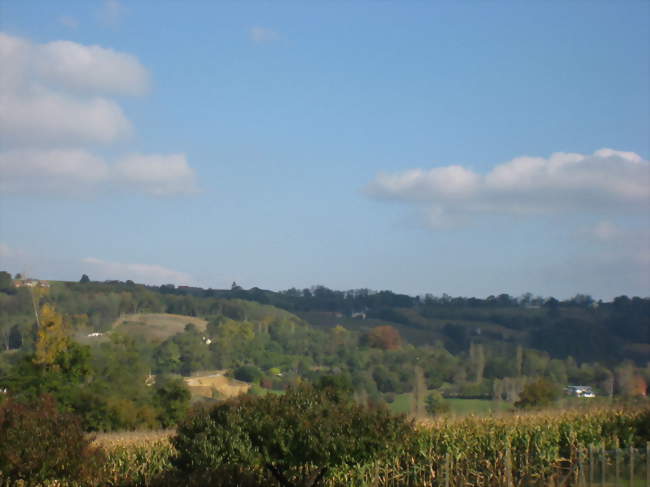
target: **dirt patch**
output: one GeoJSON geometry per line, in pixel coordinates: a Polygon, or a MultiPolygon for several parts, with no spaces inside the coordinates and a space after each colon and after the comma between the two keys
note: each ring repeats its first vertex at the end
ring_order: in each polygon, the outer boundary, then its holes
{"type": "Polygon", "coordinates": [[[212,391],[216,389],[222,397],[227,398],[234,397],[247,392],[252,386],[248,383],[229,378],[221,374],[210,374],[210,375],[187,377],[183,378],[193,394],[205,397],[212,397],[212,391]]]}

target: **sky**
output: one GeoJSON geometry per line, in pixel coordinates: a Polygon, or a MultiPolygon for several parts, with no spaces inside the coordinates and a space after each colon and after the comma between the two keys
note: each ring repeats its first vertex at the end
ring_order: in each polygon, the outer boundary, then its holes
{"type": "Polygon", "coordinates": [[[650,2],[498,2],[275,2],[2,0],[0,8],[0,269],[44,279],[78,280],[84,272],[94,280],[118,279],[227,289],[232,284],[276,290],[322,285],[341,290],[361,288],[419,294],[487,297],[501,293],[569,297],[581,292],[605,300],[622,294],[650,296],[650,2]]]}

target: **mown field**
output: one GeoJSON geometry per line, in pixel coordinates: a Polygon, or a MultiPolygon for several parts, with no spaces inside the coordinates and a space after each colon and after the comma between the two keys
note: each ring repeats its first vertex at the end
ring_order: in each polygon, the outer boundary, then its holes
{"type": "MultiPolygon", "coordinates": [[[[450,486],[542,486],[576,485],[585,485],[603,458],[597,456],[601,448],[620,455],[620,479],[630,485],[629,471],[630,453],[635,459],[634,476],[642,486],[647,472],[647,443],[650,439],[650,410],[646,407],[612,408],[585,410],[550,411],[489,416],[458,416],[448,415],[419,424],[416,443],[375,462],[338,468],[330,472],[323,485],[331,487],[346,486],[450,486]]],[[[174,477],[171,459],[175,452],[169,440],[172,431],[143,434],[118,434],[98,435],[96,442],[106,449],[108,460],[104,469],[105,485],[117,486],[158,485],[189,485],[174,477]]],[[[215,466],[222,471],[221,480],[210,485],[277,485],[260,469],[241,466],[215,466]]],[[[613,463],[607,478],[613,478],[613,463]]],[[[612,485],[608,480],[604,483],[591,485],[612,485]]]]}
{"type": "Polygon", "coordinates": [[[124,315],[117,319],[112,325],[112,330],[117,330],[128,335],[145,337],[147,339],[161,341],[183,331],[186,325],[190,323],[194,325],[200,331],[205,331],[207,324],[205,319],[183,315],[179,315],[164,313],[144,313],[142,314],[132,314],[124,315]]]}
{"type": "MultiPolygon", "coordinates": [[[[462,415],[477,414],[481,415],[498,412],[510,411],[514,408],[511,404],[504,401],[495,401],[487,399],[461,399],[453,398],[446,400],[450,407],[450,413],[453,415],[462,415]]],[[[388,405],[392,411],[399,414],[409,414],[412,410],[413,393],[405,393],[396,395],[394,401],[388,405]]]]}

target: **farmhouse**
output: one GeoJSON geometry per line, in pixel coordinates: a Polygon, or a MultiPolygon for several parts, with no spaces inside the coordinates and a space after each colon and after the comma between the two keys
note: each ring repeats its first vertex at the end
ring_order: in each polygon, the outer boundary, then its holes
{"type": "Polygon", "coordinates": [[[25,278],[21,278],[13,281],[14,286],[17,288],[25,287],[32,288],[38,287],[45,288],[51,287],[48,281],[32,279],[25,278]]]}
{"type": "Polygon", "coordinates": [[[565,387],[565,391],[567,395],[584,398],[591,398],[596,397],[594,393],[591,386],[573,385],[565,387]]]}

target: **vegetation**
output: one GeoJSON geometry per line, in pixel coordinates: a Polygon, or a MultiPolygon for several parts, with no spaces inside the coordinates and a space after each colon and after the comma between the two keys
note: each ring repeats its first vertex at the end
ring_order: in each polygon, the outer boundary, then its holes
{"type": "Polygon", "coordinates": [[[314,383],[334,373],[344,378],[356,403],[374,407],[388,402],[392,408],[417,417],[440,413],[440,405],[449,404],[452,411],[463,407],[455,400],[478,401],[494,410],[553,403],[559,390],[569,384],[590,385],[599,397],[630,398],[646,394],[650,371],[648,360],[649,299],[620,297],[607,304],[581,295],[566,301],[533,297],[490,296],[486,299],[399,295],[388,291],[333,291],[321,286],[277,293],[256,289],[208,290],[170,285],[153,287],[128,282],[52,282],[49,288],[16,288],[7,273],[0,277],[0,389],[25,402],[47,393],[54,397],[62,410],[77,413],[87,431],[101,431],[169,427],[183,418],[192,400],[216,405],[234,392],[250,390],[256,394],[279,393],[304,382],[314,383]],[[539,384],[552,384],[553,394],[538,398],[539,384]],[[243,380],[226,391],[219,385],[233,377],[243,380]],[[192,384],[193,397],[187,392],[186,384],[192,384]],[[435,390],[434,402],[426,399],[435,390]]]}
{"type": "Polygon", "coordinates": [[[514,403],[515,407],[519,408],[548,407],[559,398],[561,392],[557,386],[546,379],[540,378],[525,385],[520,395],[520,399],[514,403]]]}
{"type": "MultiPolygon", "coordinates": [[[[629,451],[630,447],[643,448],[649,439],[650,414],[647,406],[635,407],[582,408],[560,412],[553,410],[502,416],[453,418],[444,415],[418,427],[408,441],[384,455],[355,464],[342,464],[329,470],[321,485],[331,487],[354,485],[447,485],[477,485],[494,486],[504,485],[511,480],[513,485],[548,485],[549,479],[562,480],[577,463],[580,454],[584,459],[590,445],[599,445],[609,449],[618,447],[629,451]]],[[[177,470],[173,465],[180,454],[170,443],[168,433],[161,434],[118,434],[100,435],[96,443],[106,451],[106,461],[97,480],[109,485],[134,486],[138,485],[163,486],[207,485],[205,479],[197,475],[198,470],[190,466],[184,471],[177,470]]],[[[219,467],[219,475],[211,485],[274,485],[275,480],[269,470],[252,463],[243,463],[229,468],[219,467]]],[[[621,455],[621,470],[626,472],[625,457],[621,455]]],[[[217,449],[221,448],[218,438],[213,437],[217,449]]],[[[588,475],[588,467],[584,464],[582,475],[588,475]]]]}
{"type": "Polygon", "coordinates": [[[242,465],[267,469],[282,486],[296,485],[295,477],[301,485],[316,485],[332,470],[372,461],[382,454],[398,452],[414,432],[413,426],[402,417],[393,415],[383,408],[369,409],[354,403],[348,395],[334,388],[317,389],[306,386],[290,389],[283,395],[269,395],[259,398],[239,398],[220,404],[209,412],[195,415],[179,426],[177,436],[171,440],[178,453],[173,463],[188,476],[197,475],[202,479],[222,477],[224,468],[242,465]]]}
{"type": "Polygon", "coordinates": [[[91,483],[97,476],[103,461],[102,451],[91,445],[92,439],[85,435],[80,422],[73,414],[59,412],[52,396],[42,396],[39,400],[28,405],[11,399],[0,405],[0,479],[4,479],[13,484],[23,481],[33,485],[50,480],[91,483]]]}

